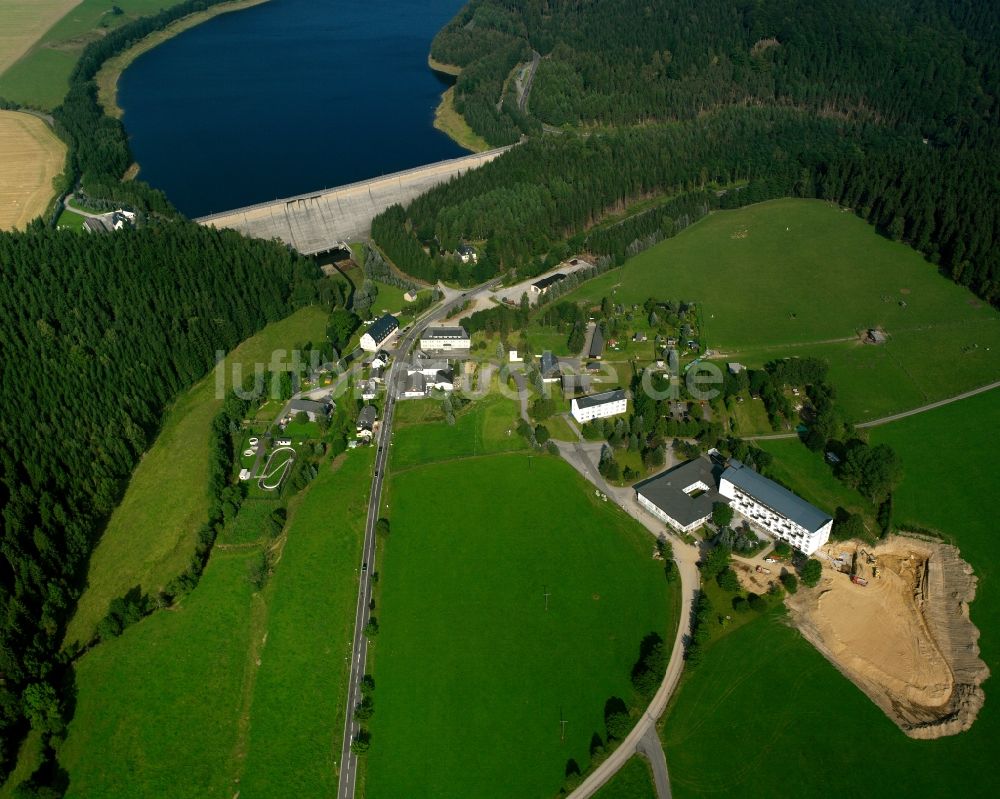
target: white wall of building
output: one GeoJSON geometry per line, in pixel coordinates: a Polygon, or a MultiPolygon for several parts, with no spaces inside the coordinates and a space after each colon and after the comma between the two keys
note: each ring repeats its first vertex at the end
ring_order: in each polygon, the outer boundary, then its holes
{"type": "Polygon", "coordinates": [[[429,351],[467,350],[471,348],[471,338],[465,338],[446,339],[432,338],[428,339],[420,338],[420,350],[429,351]]]}
{"type": "Polygon", "coordinates": [[[581,424],[596,419],[603,418],[626,413],[627,409],[627,398],[622,399],[583,408],[579,408],[577,399],[573,399],[571,406],[571,412],[575,420],[581,424]]]}
{"type": "Polygon", "coordinates": [[[814,531],[810,531],[759,502],[727,479],[723,478],[720,482],[719,490],[722,495],[730,499],[732,508],[751,523],[798,549],[807,555],[811,555],[828,541],[832,528],[832,520],[828,521],[824,526],[814,531]]]}

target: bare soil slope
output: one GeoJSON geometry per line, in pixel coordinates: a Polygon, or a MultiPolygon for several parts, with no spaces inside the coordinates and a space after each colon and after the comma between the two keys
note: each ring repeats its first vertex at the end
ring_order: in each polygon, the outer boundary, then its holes
{"type": "Polygon", "coordinates": [[[909,737],[926,739],[955,734],[971,727],[985,698],[980,685],[990,672],[979,656],[979,632],[969,619],[968,604],[974,598],[977,579],[956,548],[932,539],[896,535],[869,551],[857,543],[831,543],[824,548],[824,573],[816,588],[804,588],[787,600],[793,622],[809,641],[873,700],[909,737]],[[867,581],[867,586],[852,583],[851,573],[867,581]]]}
{"type": "Polygon", "coordinates": [[[24,113],[11,111],[0,111],[0,230],[24,228],[31,220],[44,213],[54,193],[53,180],[62,172],[66,154],[65,146],[40,118],[24,113]]]}

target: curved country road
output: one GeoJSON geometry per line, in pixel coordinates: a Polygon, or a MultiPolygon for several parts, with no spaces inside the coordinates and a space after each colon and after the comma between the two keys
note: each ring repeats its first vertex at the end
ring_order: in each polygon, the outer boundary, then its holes
{"type": "MultiPolygon", "coordinates": [[[[886,424],[929,411],[1000,387],[1000,381],[994,382],[962,393],[954,396],[902,412],[855,425],[858,428],[870,428],[886,424]]],[[[795,438],[799,435],[794,433],[769,434],[749,436],[745,440],[775,440],[795,438]]]]}

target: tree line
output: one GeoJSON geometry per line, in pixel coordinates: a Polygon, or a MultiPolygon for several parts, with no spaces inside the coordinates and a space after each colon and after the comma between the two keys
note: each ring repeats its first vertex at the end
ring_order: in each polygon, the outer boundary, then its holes
{"type": "MultiPolygon", "coordinates": [[[[525,267],[566,237],[584,244],[586,231],[613,210],[650,195],[679,195],[721,186],[725,193],[710,192],[709,207],[733,207],[779,196],[820,197],[851,208],[886,235],[911,244],[950,277],[995,304],[1000,296],[1000,209],[994,177],[1000,170],[1000,6],[961,0],[901,0],[890,14],[864,0],[819,0],[805,8],[792,0],[750,4],[735,0],[601,0],[473,0],[434,39],[434,58],[461,66],[471,77],[465,87],[467,107],[478,94],[493,115],[507,113],[496,88],[510,75],[498,54],[516,45],[543,53],[529,104],[535,122],[518,127],[522,135],[539,122],[585,130],[585,141],[568,134],[533,142],[415,201],[374,234],[400,268],[430,280],[443,268],[433,257],[434,247],[463,239],[482,242],[490,264],[498,273],[525,267]]],[[[680,219],[694,220],[706,202],[683,212],[635,219],[611,242],[595,230],[593,250],[621,257],[672,233],[680,219]]]]}
{"type": "MultiPolygon", "coordinates": [[[[26,692],[59,691],[67,662],[59,647],[65,625],[82,589],[91,552],[135,465],[157,432],[166,403],[212,369],[218,350],[228,350],[266,325],[319,298],[322,282],[316,265],[278,245],[246,239],[236,233],[183,224],[157,224],[101,237],[51,230],[36,222],[26,233],[0,233],[0,256],[5,278],[0,289],[0,404],[0,506],[4,518],[0,551],[0,675],[0,765],[7,771],[27,725],[26,692]]],[[[216,427],[228,429],[227,421],[218,419],[214,429],[213,507],[220,512],[226,500],[224,474],[229,455],[216,427]]],[[[207,534],[199,539],[199,555],[206,554],[213,536],[210,519],[207,534]]],[[[201,571],[193,562],[192,578],[201,571]]]]}

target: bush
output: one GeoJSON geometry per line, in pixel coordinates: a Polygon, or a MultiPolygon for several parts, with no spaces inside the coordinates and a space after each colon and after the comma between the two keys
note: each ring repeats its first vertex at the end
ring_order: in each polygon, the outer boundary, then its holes
{"type": "Polygon", "coordinates": [[[822,567],[819,561],[811,557],[803,566],[801,572],[801,578],[803,583],[809,587],[813,587],[818,584],[822,574],[822,567]]]}
{"type": "Polygon", "coordinates": [[[786,572],[781,575],[780,580],[786,591],[790,594],[796,593],[798,588],[798,580],[796,576],[790,572],[786,572]]]}
{"type": "Polygon", "coordinates": [[[390,532],[390,524],[388,520],[384,518],[379,518],[376,523],[375,530],[376,534],[382,537],[388,537],[390,532]]]}
{"type": "Polygon", "coordinates": [[[731,524],[735,513],[728,503],[717,502],[713,504],[712,519],[715,525],[720,528],[727,527],[731,524]]]}
{"type": "Polygon", "coordinates": [[[735,572],[732,568],[728,566],[716,576],[716,581],[720,588],[730,593],[736,593],[740,591],[740,585],[739,580],[735,572]]]}

